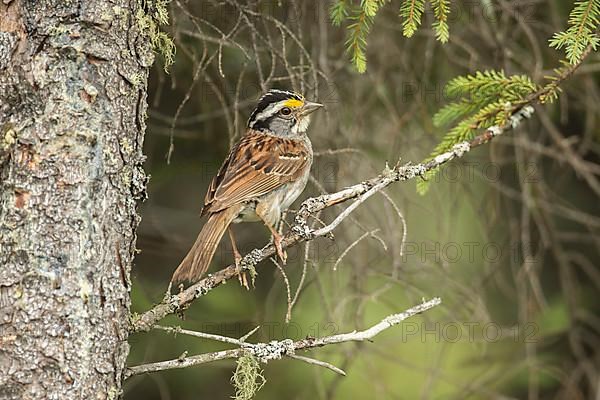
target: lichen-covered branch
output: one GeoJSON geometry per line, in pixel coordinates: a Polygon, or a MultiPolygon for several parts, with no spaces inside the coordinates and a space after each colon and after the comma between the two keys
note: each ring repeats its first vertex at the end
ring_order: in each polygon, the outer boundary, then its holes
{"type": "Polygon", "coordinates": [[[307,338],[296,341],[288,339],[266,343],[249,343],[239,340],[207,334],[195,334],[194,336],[225,342],[238,344],[240,348],[192,356],[186,356],[171,360],[128,367],[126,373],[126,377],[147,373],[195,366],[211,362],[231,358],[238,358],[244,354],[250,354],[264,363],[287,356],[298,360],[330,369],[337,373],[344,375],[343,371],[328,363],[294,354],[299,350],[307,350],[319,347],[347,342],[371,340],[380,333],[399,324],[404,320],[428,310],[440,304],[442,299],[434,298],[415,306],[403,312],[386,317],[378,323],[362,331],[356,331],[319,338],[307,338]]]}

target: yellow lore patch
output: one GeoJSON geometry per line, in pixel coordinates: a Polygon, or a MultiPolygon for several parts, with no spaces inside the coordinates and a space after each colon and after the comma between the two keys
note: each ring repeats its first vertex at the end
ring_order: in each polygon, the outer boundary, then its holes
{"type": "Polygon", "coordinates": [[[298,108],[303,106],[304,104],[304,102],[300,100],[294,99],[288,99],[284,104],[284,106],[291,108],[298,108]]]}

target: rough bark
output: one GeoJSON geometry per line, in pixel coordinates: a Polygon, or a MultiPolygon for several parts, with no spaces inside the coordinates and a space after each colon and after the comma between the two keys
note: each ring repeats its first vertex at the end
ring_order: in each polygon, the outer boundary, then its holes
{"type": "Polygon", "coordinates": [[[127,339],[130,298],[129,272],[135,249],[135,232],[139,219],[136,213],[136,201],[145,195],[142,144],[145,127],[147,72],[153,58],[147,35],[139,29],[138,1],[4,0],[0,8],[0,399],[103,399],[119,397],[128,348],[127,339]]]}

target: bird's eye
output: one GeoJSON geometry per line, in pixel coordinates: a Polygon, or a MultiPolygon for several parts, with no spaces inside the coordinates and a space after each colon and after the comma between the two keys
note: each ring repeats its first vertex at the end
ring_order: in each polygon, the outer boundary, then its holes
{"type": "Polygon", "coordinates": [[[281,109],[280,113],[285,116],[289,116],[291,113],[291,109],[287,107],[285,107],[281,109]]]}

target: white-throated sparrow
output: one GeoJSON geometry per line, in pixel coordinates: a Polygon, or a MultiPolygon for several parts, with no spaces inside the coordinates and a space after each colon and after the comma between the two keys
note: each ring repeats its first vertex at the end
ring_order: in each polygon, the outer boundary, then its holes
{"type": "Polygon", "coordinates": [[[241,258],[236,246],[230,223],[262,220],[271,232],[279,256],[285,263],[286,255],[281,246],[281,235],[275,230],[283,212],[291,205],[304,189],[308,179],[313,157],[311,142],[306,134],[310,119],[309,114],[320,108],[322,104],[306,101],[302,95],[292,92],[272,89],[261,97],[256,108],[249,118],[245,135],[233,147],[208,189],[201,215],[208,215],[208,219],[190,250],[173,274],[172,281],[179,282],[184,280],[197,281],[207,270],[222,236],[228,229],[237,267],[241,258]]]}

